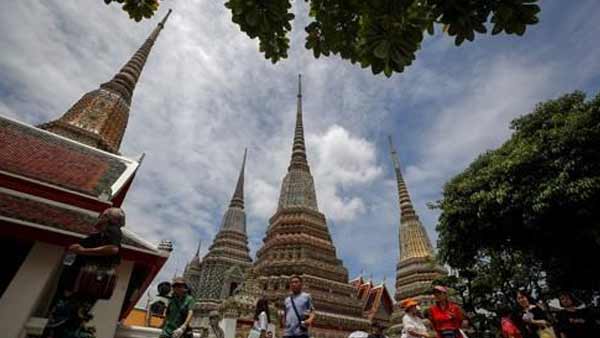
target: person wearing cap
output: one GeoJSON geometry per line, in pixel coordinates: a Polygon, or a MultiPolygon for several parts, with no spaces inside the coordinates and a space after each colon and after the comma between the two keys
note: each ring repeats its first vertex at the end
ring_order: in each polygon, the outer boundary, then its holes
{"type": "Polygon", "coordinates": [[[193,312],[194,301],[193,297],[189,295],[187,283],[183,277],[176,277],[173,281],[173,295],[167,308],[164,325],[160,338],[169,338],[192,337],[192,331],[189,325],[192,318],[193,312]]]}
{"type": "Polygon", "coordinates": [[[410,298],[403,301],[400,306],[404,309],[405,313],[402,319],[402,331],[401,338],[428,338],[429,334],[427,329],[422,319],[418,315],[418,302],[415,300],[410,298]]]}
{"type": "Polygon", "coordinates": [[[437,334],[437,338],[463,338],[464,336],[460,330],[464,317],[462,310],[459,306],[448,299],[448,291],[446,287],[438,285],[433,288],[433,294],[435,302],[429,309],[427,316],[437,334]]]}

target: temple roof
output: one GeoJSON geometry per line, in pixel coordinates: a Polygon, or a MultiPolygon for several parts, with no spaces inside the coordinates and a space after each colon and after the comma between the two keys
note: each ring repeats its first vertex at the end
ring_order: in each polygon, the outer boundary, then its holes
{"type": "MultiPolygon", "coordinates": [[[[95,231],[94,226],[97,221],[99,213],[77,208],[67,205],[17,192],[4,188],[0,188],[0,220],[8,221],[12,223],[16,223],[25,227],[52,232],[59,234],[75,237],[83,237],[95,231]]],[[[152,245],[144,240],[136,234],[126,228],[122,228],[123,234],[122,244],[126,248],[139,251],[158,256],[167,256],[152,245]]]]}
{"type": "Polygon", "coordinates": [[[317,201],[315,192],[314,183],[307,160],[305,143],[304,139],[303,122],[301,78],[299,74],[298,81],[297,110],[291,160],[288,168],[288,172],[284,178],[281,186],[278,210],[295,207],[300,207],[307,208],[318,211],[317,201]]]}
{"type": "Polygon", "coordinates": [[[0,172],[6,173],[48,184],[99,199],[110,200],[123,189],[134,174],[139,165],[138,161],[101,151],[78,142],[5,117],[0,116],[0,172]]]}
{"type": "Polygon", "coordinates": [[[383,318],[387,320],[393,311],[393,302],[392,298],[387,289],[384,283],[378,285],[371,288],[370,289],[366,298],[365,306],[364,310],[371,321],[380,311],[378,310],[383,306],[384,313],[387,318],[383,318]]]}

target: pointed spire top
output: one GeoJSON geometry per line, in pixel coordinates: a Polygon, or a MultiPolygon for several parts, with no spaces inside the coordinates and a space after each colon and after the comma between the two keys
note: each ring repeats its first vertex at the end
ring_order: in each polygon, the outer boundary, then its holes
{"type": "Polygon", "coordinates": [[[77,141],[109,152],[118,154],[119,150],[127,125],[133,92],[152,48],[159,34],[171,13],[170,9],[167,14],[152,32],[142,45],[131,58],[111,80],[100,85],[100,88],[87,93],[81,98],[65,113],[58,119],[39,125],[43,129],[73,139],[77,141]]]}
{"type": "Polygon", "coordinates": [[[400,257],[400,261],[416,257],[432,256],[433,250],[429,238],[415,211],[411,201],[410,196],[401,172],[399,158],[393,144],[391,136],[389,138],[391,156],[394,166],[397,182],[397,186],[399,195],[400,215],[400,257]]]}
{"type": "Polygon", "coordinates": [[[303,128],[302,96],[301,74],[299,74],[298,78],[297,111],[296,118],[296,122],[293,145],[291,162],[289,168],[288,166],[288,171],[294,168],[303,169],[301,170],[310,171],[307,160],[306,155],[306,151],[303,128]]]}
{"type": "Polygon", "coordinates": [[[169,9],[167,13],[163,19],[162,19],[158,25],[162,28],[164,28],[164,26],[170,15],[172,11],[172,9],[169,9]]]}
{"type": "Polygon", "coordinates": [[[239,175],[235,190],[231,202],[230,207],[238,206],[236,207],[244,208],[244,176],[245,168],[247,153],[247,148],[245,148],[243,158],[242,164],[239,175]]]}
{"type": "Polygon", "coordinates": [[[132,95],[148,56],[161,30],[163,29],[166,22],[172,11],[170,8],[164,18],[160,21],[144,43],[133,56],[113,78],[113,79],[108,82],[101,85],[101,88],[110,90],[119,94],[129,103],[131,102],[132,95]]]}
{"type": "Polygon", "coordinates": [[[406,185],[401,172],[399,157],[394,146],[391,136],[388,136],[389,143],[391,156],[396,176],[398,193],[399,193],[399,200],[401,215],[401,221],[407,220],[412,218],[419,219],[415,211],[406,185]]]}
{"type": "Polygon", "coordinates": [[[195,256],[195,257],[199,257],[201,248],[202,241],[200,239],[198,245],[197,250],[195,256]]]}

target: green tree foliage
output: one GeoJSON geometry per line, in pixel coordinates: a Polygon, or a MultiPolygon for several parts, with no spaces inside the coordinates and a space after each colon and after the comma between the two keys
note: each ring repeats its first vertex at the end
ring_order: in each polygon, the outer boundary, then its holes
{"type": "Polygon", "coordinates": [[[117,3],[122,4],[122,9],[129,14],[130,18],[134,20],[139,22],[144,18],[149,18],[153,16],[159,6],[159,0],[103,0],[108,6],[113,2],[117,3]]]}
{"type": "Polygon", "coordinates": [[[455,298],[461,303],[464,310],[469,316],[477,332],[478,337],[489,335],[496,336],[498,332],[502,307],[517,308],[515,295],[516,290],[524,289],[542,299],[546,299],[548,294],[552,294],[553,290],[549,290],[545,282],[545,275],[537,261],[523,254],[513,250],[498,251],[494,250],[484,252],[474,260],[474,264],[460,269],[458,275],[454,274],[434,281],[434,284],[439,284],[451,287],[455,294],[455,298]]]}
{"type": "MultiPolygon", "coordinates": [[[[485,34],[490,30],[492,35],[501,33],[523,35],[527,27],[538,22],[538,0],[329,0],[305,0],[309,5],[310,23],[305,27],[306,37],[305,47],[313,52],[315,57],[335,55],[354,64],[358,63],[362,68],[370,68],[374,74],[384,73],[388,77],[395,73],[400,73],[412,63],[426,33],[433,35],[436,24],[453,37],[456,45],[461,45],[465,40],[474,41],[476,33],[485,34]]],[[[252,39],[258,38],[260,52],[274,63],[287,56],[289,45],[288,33],[292,30],[291,22],[295,16],[292,12],[292,0],[226,0],[225,5],[231,12],[233,22],[252,39]]],[[[158,6],[158,0],[103,0],[108,3],[115,1],[124,4],[123,8],[136,20],[151,16],[158,6]]]]}
{"type": "MultiPolygon", "coordinates": [[[[370,67],[374,74],[384,73],[388,78],[395,72],[400,73],[412,63],[426,33],[433,34],[435,24],[444,26],[448,34],[454,37],[457,47],[466,40],[473,41],[476,33],[487,33],[488,27],[492,27],[492,34],[504,33],[522,35],[528,26],[537,23],[539,8],[536,4],[537,0],[394,0],[307,0],[310,4],[309,14],[311,21],[305,29],[307,33],[305,47],[313,51],[314,57],[336,55],[364,68],[370,67]]],[[[251,38],[258,37],[261,52],[274,63],[287,56],[289,44],[287,34],[291,29],[290,21],[295,17],[291,11],[291,0],[228,0],[225,5],[232,11],[232,20],[251,38]]]]}
{"type": "Polygon", "coordinates": [[[463,172],[449,181],[444,187],[443,198],[436,205],[442,212],[437,228],[439,235],[438,247],[441,260],[459,271],[466,271],[480,264],[480,259],[500,253],[520,252],[534,260],[545,273],[543,280],[552,288],[570,289],[597,293],[600,288],[600,276],[597,271],[600,248],[600,95],[587,102],[583,93],[576,92],[538,105],[534,112],[514,120],[511,126],[514,131],[512,137],[499,148],[481,155],[463,172]]]}

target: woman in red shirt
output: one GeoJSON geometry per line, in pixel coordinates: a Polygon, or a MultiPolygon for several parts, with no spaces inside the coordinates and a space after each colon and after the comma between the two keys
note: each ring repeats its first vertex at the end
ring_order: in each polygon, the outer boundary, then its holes
{"type": "Polygon", "coordinates": [[[462,338],[464,337],[460,330],[464,316],[460,307],[448,299],[448,292],[446,287],[442,286],[435,286],[433,289],[433,293],[435,304],[430,307],[428,313],[428,317],[433,327],[437,334],[438,338],[462,338]]]}
{"type": "Polygon", "coordinates": [[[501,319],[501,330],[503,338],[523,338],[521,332],[517,326],[514,311],[509,307],[504,307],[500,309],[501,319]]]}

